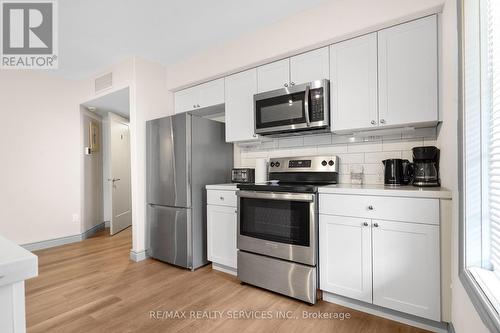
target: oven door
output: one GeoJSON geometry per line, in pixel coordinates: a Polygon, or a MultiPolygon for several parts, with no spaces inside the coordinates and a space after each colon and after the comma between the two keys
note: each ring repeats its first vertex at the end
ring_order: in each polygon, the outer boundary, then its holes
{"type": "Polygon", "coordinates": [[[329,80],[320,80],[254,95],[255,127],[255,133],[260,134],[271,134],[288,132],[292,131],[309,130],[328,127],[329,123],[329,80]]]}
{"type": "Polygon", "coordinates": [[[317,210],[316,195],[309,193],[284,193],[249,191],[238,191],[238,232],[237,245],[239,250],[265,255],[314,266],[317,262],[317,210]]]}

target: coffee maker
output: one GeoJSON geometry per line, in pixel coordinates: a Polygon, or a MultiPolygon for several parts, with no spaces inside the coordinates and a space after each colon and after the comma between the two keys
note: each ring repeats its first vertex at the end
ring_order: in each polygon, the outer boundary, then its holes
{"type": "Polygon", "coordinates": [[[437,147],[431,146],[425,146],[421,147],[415,147],[412,149],[413,155],[414,172],[413,185],[420,187],[431,187],[440,186],[439,169],[439,163],[440,151],[437,147]]]}

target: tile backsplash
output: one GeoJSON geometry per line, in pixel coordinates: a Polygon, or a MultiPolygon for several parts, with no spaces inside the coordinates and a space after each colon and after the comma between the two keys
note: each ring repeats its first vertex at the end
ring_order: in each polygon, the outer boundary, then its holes
{"type": "Polygon", "coordinates": [[[350,165],[362,165],[364,170],[363,184],[384,184],[382,160],[390,158],[400,158],[412,160],[411,148],[418,146],[429,145],[436,146],[436,128],[416,129],[410,133],[395,134],[367,137],[362,137],[327,134],[287,137],[271,139],[262,142],[246,143],[238,143],[235,148],[235,167],[255,167],[255,159],[260,158],[299,156],[330,155],[338,155],[340,160],[339,177],[339,183],[350,183],[350,165]]]}

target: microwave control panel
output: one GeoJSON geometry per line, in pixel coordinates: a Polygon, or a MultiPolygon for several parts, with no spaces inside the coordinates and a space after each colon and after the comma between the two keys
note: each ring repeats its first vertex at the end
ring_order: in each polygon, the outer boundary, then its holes
{"type": "Polygon", "coordinates": [[[312,122],[319,121],[323,121],[324,119],[324,111],[323,107],[324,101],[323,102],[324,96],[323,88],[318,88],[316,89],[311,89],[310,92],[310,121],[312,122]]]}

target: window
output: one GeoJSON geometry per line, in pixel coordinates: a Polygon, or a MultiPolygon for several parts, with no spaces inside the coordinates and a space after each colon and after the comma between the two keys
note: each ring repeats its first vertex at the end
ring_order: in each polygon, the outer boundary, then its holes
{"type": "Polygon", "coordinates": [[[460,24],[461,54],[461,99],[462,105],[461,124],[462,130],[461,151],[463,163],[461,173],[461,198],[460,277],[472,300],[486,324],[493,330],[500,330],[500,162],[500,0],[462,0],[460,24]]]}

